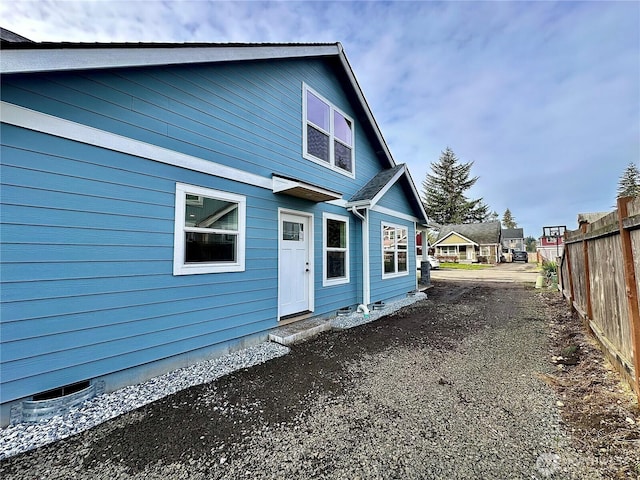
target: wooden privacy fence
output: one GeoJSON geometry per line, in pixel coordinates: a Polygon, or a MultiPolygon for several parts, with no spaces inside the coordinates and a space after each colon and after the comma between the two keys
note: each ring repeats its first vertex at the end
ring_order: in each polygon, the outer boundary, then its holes
{"type": "Polygon", "coordinates": [[[590,224],[583,224],[579,230],[565,232],[565,247],[559,266],[559,288],[602,346],[605,354],[622,376],[634,389],[640,402],[640,300],[638,294],[640,290],[640,197],[618,199],[617,210],[590,224]]]}

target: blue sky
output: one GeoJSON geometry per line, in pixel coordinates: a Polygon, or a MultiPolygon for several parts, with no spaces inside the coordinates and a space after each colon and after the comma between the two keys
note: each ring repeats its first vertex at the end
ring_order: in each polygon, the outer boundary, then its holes
{"type": "Polygon", "coordinates": [[[462,161],[473,161],[472,174],[481,177],[468,195],[482,198],[501,215],[508,207],[527,235],[540,236],[544,225],[565,225],[575,230],[577,213],[613,210],[619,177],[630,162],[640,165],[640,2],[309,2],[107,1],[0,1],[1,26],[36,41],[117,42],[341,42],[396,162],[408,164],[419,191],[431,164],[448,145],[462,161]]]}

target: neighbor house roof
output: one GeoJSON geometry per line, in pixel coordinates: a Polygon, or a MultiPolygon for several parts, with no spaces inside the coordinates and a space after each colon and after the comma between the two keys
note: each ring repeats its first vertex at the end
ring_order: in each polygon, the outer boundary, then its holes
{"type": "Polygon", "coordinates": [[[523,228],[512,228],[508,229],[502,229],[502,239],[523,239],[524,237],[523,228]]]}
{"type": "Polygon", "coordinates": [[[479,245],[494,244],[500,244],[501,225],[499,221],[494,222],[478,223],[473,224],[443,225],[440,230],[439,234],[434,246],[441,242],[446,238],[453,234],[457,234],[466,238],[479,245]]]}

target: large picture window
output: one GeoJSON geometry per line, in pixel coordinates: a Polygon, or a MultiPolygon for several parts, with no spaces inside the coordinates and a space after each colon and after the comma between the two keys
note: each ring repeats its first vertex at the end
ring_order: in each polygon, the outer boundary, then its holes
{"type": "Polygon", "coordinates": [[[304,85],[303,90],[304,131],[303,136],[303,156],[308,159],[321,164],[346,175],[353,176],[355,171],[354,158],[354,121],[310,88],[304,85]]]}
{"type": "Polygon", "coordinates": [[[239,195],[177,183],[176,188],[176,199],[174,245],[174,275],[231,272],[244,271],[245,255],[245,237],[246,199],[239,195]]]}
{"type": "Polygon", "coordinates": [[[390,277],[404,275],[408,275],[408,227],[387,224],[382,223],[382,244],[383,266],[383,277],[390,277]]]}
{"type": "Polygon", "coordinates": [[[349,242],[348,234],[349,230],[349,221],[348,217],[326,213],[323,216],[323,286],[349,283],[349,252],[348,248],[349,242]]]}
{"type": "Polygon", "coordinates": [[[441,255],[450,256],[457,256],[458,254],[458,247],[456,246],[449,246],[445,245],[443,246],[439,246],[440,253],[441,255]]]}

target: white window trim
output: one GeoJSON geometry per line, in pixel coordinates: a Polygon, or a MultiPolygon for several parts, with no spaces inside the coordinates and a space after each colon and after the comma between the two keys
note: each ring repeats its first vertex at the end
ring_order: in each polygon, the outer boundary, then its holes
{"type": "Polygon", "coordinates": [[[441,255],[446,256],[460,255],[459,254],[459,249],[457,244],[453,245],[448,244],[446,245],[440,245],[436,247],[439,249],[441,255]],[[444,253],[444,249],[447,249],[447,252],[448,252],[450,248],[454,248],[455,250],[456,251],[452,254],[450,253],[444,253]]]}
{"type": "MultiPolygon", "coordinates": [[[[410,248],[409,241],[410,228],[405,225],[394,224],[386,222],[381,222],[380,234],[381,236],[381,261],[382,279],[388,279],[402,277],[408,275],[411,268],[411,256],[409,253],[410,248]],[[397,255],[395,256],[396,268],[396,272],[392,273],[385,273],[384,268],[384,227],[389,227],[397,229],[403,229],[407,230],[407,270],[402,272],[397,272],[397,255]]],[[[395,252],[399,251],[396,247],[395,252]]]]}
{"type": "Polygon", "coordinates": [[[323,286],[329,286],[347,284],[350,282],[350,271],[349,267],[350,263],[349,246],[349,232],[350,228],[349,217],[325,212],[323,212],[323,286]],[[346,226],[346,248],[342,249],[338,248],[331,248],[327,247],[327,220],[330,219],[345,222],[346,226]],[[334,251],[345,251],[345,277],[335,278],[327,278],[327,253],[329,250],[334,251]]]}
{"type": "Polygon", "coordinates": [[[239,195],[207,188],[178,183],[176,183],[175,208],[174,244],[173,275],[180,275],[235,272],[245,271],[246,214],[246,197],[239,195]],[[237,256],[235,262],[187,264],[184,262],[185,254],[185,210],[187,193],[194,195],[238,203],[238,221],[237,256]]]}
{"type": "MultiPolygon", "coordinates": [[[[355,178],[356,164],[355,135],[355,122],[351,117],[338,108],[331,102],[304,83],[303,82],[302,87],[302,103],[303,107],[302,118],[302,131],[303,149],[302,153],[304,158],[331,170],[351,178],[355,178]],[[312,155],[307,153],[307,92],[311,93],[327,104],[330,108],[330,131],[328,132],[322,128],[312,123],[315,128],[328,134],[329,136],[329,147],[330,157],[328,163],[312,155]],[[334,111],[336,111],[351,123],[352,127],[352,145],[350,146],[352,157],[352,172],[347,171],[335,165],[334,148],[334,140],[336,140],[334,133],[334,111]]],[[[338,142],[345,143],[338,139],[338,142]]]]}

